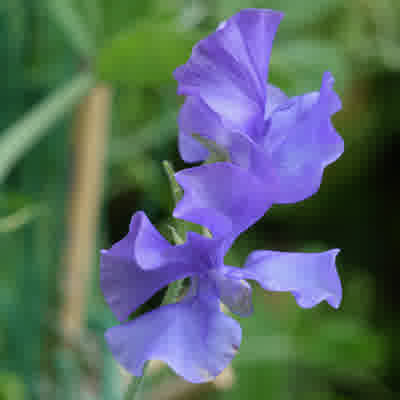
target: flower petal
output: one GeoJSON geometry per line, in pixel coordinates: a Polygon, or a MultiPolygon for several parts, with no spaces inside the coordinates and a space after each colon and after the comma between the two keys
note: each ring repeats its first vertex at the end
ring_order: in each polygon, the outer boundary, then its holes
{"type": "Polygon", "coordinates": [[[276,108],[285,103],[288,101],[288,97],[286,95],[282,90],[275,86],[271,84],[267,84],[267,93],[264,114],[264,119],[266,120],[272,113],[276,108]]]}
{"type": "Polygon", "coordinates": [[[175,71],[174,75],[178,83],[178,94],[193,95],[201,97],[204,102],[225,121],[239,128],[244,128],[255,115],[263,113],[265,100],[265,90],[269,59],[269,55],[276,30],[282,17],[281,13],[268,10],[249,10],[239,12],[220,26],[217,31],[201,41],[194,47],[189,61],[175,71]]]}
{"type": "Polygon", "coordinates": [[[338,308],[340,304],[342,296],[342,290],[340,280],[336,270],[335,261],[336,256],[340,250],[336,249],[320,253],[287,253],[275,251],[256,251],[250,254],[245,264],[245,268],[231,272],[232,277],[257,280],[264,289],[274,291],[290,291],[295,297],[297,302],[301,307],[308,308],[313,307],[325,299],[333,308],[338,308]]]}
{"type": "MultiPolygon", "coordinates": [[[[229,128],[221,122],[221,118],[206,105],[199,97],[193,96],[189,96],[186,100],[180,111],[179,120],[180,133],[179,138],[179,148],[182,158],[187,162],[194,162],[201,161],[207,158],[208,154],[208,149],[189,135],[197,134],[204,138],[215,142],[221,148],[234,157],[237,157],[237,153],[243,152],[242,147],[242,140],[236,136],[245,136],[241,133],[229,128]]],[[[261,134],[264,123],[262,120],[257,128],[258,118],[254,118],[254,129],[250,129],[254,135],[261,134]]],[[[250,140],[246,136],[246,140],[250,140]]]]}
{"type": "Polygon", "coordinates": [[[111,309],[120,321],[125,321],[134,310],[153,296],[156,292],[172,282],[199,273],[204,273],[207,268],[211,268],[222,261],[223,254],[218,241],[205,238],[192,233],[188,235],[187,242],[179,246],[173,246],[164,239],[151,224],[143,212],[138,212],[133,216],[129,233],[109,250],[103,250],[101,254],[100,267],[100,284],[105,298],[111,309]]]}
{"type": "Polygon", "coordinates": [[[213,289],[209,288],[201,288],[195,297],[177,303],[164,306],[141,316],[133,321],[109,329],[106,333],[106,339],[115,358],[131,373],[139,377],[143,372],[143,365],[147,360],[155,359],[164,361],[178,374],[190,382],[197,383],[205,382],[214,379],[231,361],[238,349],[241,341],[241,330],[239,324],[234,320],[219,310],[219,301],[213,289]]]}
{"type": "Polygon", "coordinates": [[[120,322],[127,319],[131,313],[148,300],[158,291],[172,282],[193,275],[193,267],[189,264],[180,263],[165,265],[161,269],[144,270],[137,265],[134,260],[121,259],[110,254],[110,251],[103,251],[101,255],[100,268],[100,283],[105,299],[113,312],[120,322]]]}
{"type": "Polygon", "coordinates": [[[196,273],[203,274],[209,270],[223,264],[223,259],[225,255],[224,248],[224,238],[210,238],[194,232],[187,232],[187,241],[183,244],[176,247],[179,259],[184,259],[196,264],[196,273]]]}
{"type": "MultiPolygon", "coordinates": [[[[340,100],[332,88],[334,80],[330,73],[324,73],[320,93],[315,92],[292,98],[272,112],[269,122],[270,126],[266,131],[263,147],[266,154],[264,164],[268,163],[275,177],[276,184],[276,203],[290,203],[300,201],[314,194],[319,188],[322,178],[324,168],[338,158],[342,153],[344,148],[342,139],[335,130],[330,120],[332,114],[340,110],[340,100]]],[[[265,164],[262,169],[266,170],[265,164]]]]}
{"type": "Polygon", "coordinates": [[[291,98],[287,102],[275,107],[266,123],[263,141],[255,135],[250,136],[242,134],[231,135],[230,156],[233,163],[240,166],[263,181],[269,187],[271,203],[292,203],[300,201],[314,194],[319,188],[325,167],[337,159],[343,151],[343,140],[334,129],[330,120],[331,115],[340,108],[340,100],[332,88],[334,78],[327,72],[323,78],[320,92],[313,92],[302,96],[291,98]]]}
{"type": "Polygon", "coordinates": [[[225,266],[210,274],[214,280],[218,291],[218,295],[224,305],[225,304],[231,312],[237,314],[238,316],[245,317],[249,316],[253,313],[252,294],[252,288],[244,279],[234,279],[229,276],[229,272],[236,270],[238,268],[225,266]]]}
{"type": "Polygon", "coordinates": [[[270,196],[265,187],[258,179],[248,173],[243,169],[229,163],[219,162],[220,163],[209,164],[180,171],[175,175],[178,182],[184,190],[184,196],[177,205],[173,213],[174,217],[182,219],[205,226],[213,233],[214,237],[227,237],[231,244],[236,237],[263,216],[271,204],[268,200],[270,196]]]}
{"type": "Polygon", "coordinates": [[[138,265],[145,270],[156,269],[165,264],[166,260],[164,254],[174,247],[164,238],[161,235],[154,227],[143,212],[136,212],[131,221],[128,235],[123,239],[112,247],[109,251],[113,250],[113,254],[129,258],[134,258],[138,265]],[[122,244],[127,250],[121,253],[118,249],[122,244]]]}
{"type": "Polygon", "coordinates": [[[209,151],[190,135],[195,133],[205,138],[220,142],[224,140],[227,132],[222,125],[219,118],[200,98],[193,96],[189,96],[181,108],[178,121],[180,130],[179,133],[179,147],[180,153],[184,161],[189,162],[196,162],[204,160],[208,157],[209,151]]]}
{"type": "MultiPolygon", "coordinates": [[[[200,97],[194,96],[189,96],[185,101],[180,111],[178,120],[179,128],[179,150],[183,160],[190,163],[202,161],[207,159],[209,153],[207,149],[190,135],[197,134],[207,139],[214,141],[221,147],[230,153],[242,152],[240,138],[235,140],[235,136],[242,134],[225,126],[222,122],[220,117],[214,112],[210,108],[200,97]]],[[[268,92],[267,101],[265,107],[265,115],[270,115],[276,108],[284,103],[288,100],[287,96],[278,88],[268,84],[267,87],[268,92]]],[[[258,117],[254,118],[253,124],[249,128],[248,132],[253,139],[257,139],[265,134],[265,124],[264,117],[261,113],[258,117]]]]}

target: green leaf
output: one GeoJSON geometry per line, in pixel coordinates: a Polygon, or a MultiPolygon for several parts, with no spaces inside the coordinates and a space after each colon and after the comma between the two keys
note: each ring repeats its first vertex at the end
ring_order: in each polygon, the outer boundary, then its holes
{"type": "Polygon", "coordinates": [[[307,24],[317,24],[323,22],[323,19],[334,13],[345,4],[343,0],[315,0],[307,2],[294,2],[290,0],[274,0],[268,5],[273,9],[279,9],[285,13],[285,17],[282,23],[284,29],[295,31],[303,30],[307,24]]]}
{"type": "Polygon", "coordinates": [[[328,71],[332,72],[336,80],[335,89],[343,88],[349,76],[349,63],[339,45],[332,41],[317,40],[311,39],[299,39],[284,43],[279,43],[275,46],[271,55],[271,82],[275,84],[281,81],[289,80],[291,88],[297,94],[307,91],[318,90],[321,83],[321,79],[324,71],[328,71]]]}
{"type": "Polygon", "coordinates": [[[125,85],[142,86],[154,85],[171,80],[174,69],[189,58],[192,47],[198,38],[195,34],[188,32],[178,32],[175,27],[168,23],[162,23],[151,21],[142,21],[132,29],[126,30],[117,35],[100,51],[97,63],[97,69],[100,79],[114,83],[125,85]]]}
{"type": "MultiPolygon", "coordinates": [[[[104,31],[104,37],[106,40],[111,38],[116,34],[125,30],[133,26],[132,24],[136,22],[139,18],[143,18],[148,15],[155,15],[153,0],[140,1],[124,0],[98,0],[102,11],[104,24],[102,28],[104,31]]],[[[75,0],[80,1],[82,0],[75,0]]]]}
{"type": "Polygon", "coordinates": [[[35,145],[61,117],[71,110],[81,97],[85,95],[93,83],[93,79],[90,74],[84,73],[75,78],[63,87],[56,90],[40,103],[35,106],[18,121],[0,135],[0,183],[3,181],[9,172],[21,157],[35,145]]]}
{"type": "Polygon", "coordinates": [[[0,217],[0,233],[7,233],[15,231],[28,224],[38,217],[42,215],[46,212],[46,208],[44,206],[36,205],[34,206],[28,206],[21,208],[15,212],[5,217],[0,217]]]}
{"type": "Polygon", "coordinates": [[[6,371],[2,371],[0,375],[0,399],[8,399],[21,400],[26,398],[26,389],[24,383],[21,378],[14,374],[6,371]]]}
{"type": "Polygon", "coordinates": [[[93,38],[87,29],[85,24],[82,19],[80,14],[73,7],[69,0],[48,0],[45,2],[49,15],[65,33],[66,37],[77,51],[77,52],[86,57],[93,56],[95,51],[95,44],[93,38]]]}

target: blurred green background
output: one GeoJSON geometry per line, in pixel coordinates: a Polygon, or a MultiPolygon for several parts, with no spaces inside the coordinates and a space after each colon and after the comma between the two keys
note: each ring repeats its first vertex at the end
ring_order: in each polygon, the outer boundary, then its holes
{"type": "MultiPolygon", "coordinates": [[[[269,80],[292,95],[318,89],[323,71],[330,70],[336,78],[336,89],[343,100],[343,110],[333,117],[335,125],[345,140],[345,155],[326,170],[320,193],[299,204],[273,207],[261,221],[238,240],[228,256],[231,265],[240,265],[251,249],[324,250],[335,247],[343,249],[337,260],[344,289],[343,307],[336,311],[323,304],[309,311],[298,308],[290,294],[271,294],[255,289],[255,316],[241,320],[245,338],[232,367],[216,384],[189,385],[174,377],[167,368],[154,365],[143,396],[148,399],[294,399],[298,400],[393,399],[399,391],[400,327],[397,316],[395,240],[399,223],[395,167],[398,151],[400,119],[398,95],[400,88],[400,1],[390,0],[0,0],[0,246],[2,265],[0,272],[0,400],[39,399],[121,399],[128,379],[112,358],[103,341],[104,329],[118,323],[103,301],[98,282],[98,249],[110,246],[127,232],[131,215],[142,208],[161,231],[166,233],[173,205],[167,180],[160,162],[168,158],[177,170],[184,167],[177,152],[177,112],[183,99],[177,96],[172,71],[189,57],[192,45],[239,9],[250,7],[271,8],[286,12],[273,46],[269,80]]],[[[162,296],[157,294],[145,307],[156,307],[162,296]]]]}

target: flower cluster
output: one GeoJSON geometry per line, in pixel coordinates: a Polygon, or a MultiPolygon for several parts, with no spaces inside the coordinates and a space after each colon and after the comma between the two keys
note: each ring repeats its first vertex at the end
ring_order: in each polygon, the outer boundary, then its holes
{"type": "Polygon", "coordinates": [[[336,249],[320,253],[290,253],[262,250],[250,253],[243,269],[224,264],[224,257],[236,238],[265,214],[272,204],[297,202],[309,197],[318,190],[325,167],[337,159],[343,151],[343,142],[331,123],[330,117],[340,109],[340,100],[333,90],[333,78],[328,72],[323,75],[320,90],[289,99],[281,90],[267,82],[269,57],[275,32],[282,17],[281,13],[269,10],[248,9],[240,12],[221,24],[216,31],[196,45],[188,62],[174,71],[179,93],[187,96],[179,117],[179,148],[182,158],[189,163],[208,159],[209,150],[205,143],[212,142],[228,156],[226,161],[205,164],[178,172],[174,177],[185,193],[173,212],[174,217],[202,225],[212,233],[212,238],[189,232],[185,243],[174,246],[162,237],[141,211],[133,216],[128,234],[110,249],[101,251],[101,287],[107,302],[122,324],[107,330],[106,338],[114,357],[132,374],[141,375],[146,361],[152,359],[162,360],[187,380],[198,383],[214,379],[232,360],[241,343],[241,329],[238,322],[221,311],[220,303],[225,304],[231,312],[245,317],[252,313],[251,288],[247,280],[257,281],[266,291],[291,291],[300,307],[309,308],[325,300],[333,307],[338,308],[343,294],[335,265],[336,249]],[[169,283],[190,277],[190,288],[183,298],[175,303],[162,306],[131,321],[126,322],[130,314],[169,283]]]}

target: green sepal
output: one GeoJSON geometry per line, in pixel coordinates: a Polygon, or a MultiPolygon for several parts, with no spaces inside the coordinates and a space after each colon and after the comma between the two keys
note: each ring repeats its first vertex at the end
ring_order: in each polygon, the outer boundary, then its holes
{"type": "Polygon", "coordinates": [[[183,197],[183,191],[179,184],[177,182],[175,178],[175,172],[172,166],[168,161],[164,160],[162,163],[165,171],[168,177],[170,184],[171,190],[175,204],[175,206],[182,197],[183,197]]]}
{"type": "Polygon", "coordinates": [[[185,242],[185,238],[181,237],[175,228],[173,226],[169,225],[168,224],[168,229],[170,230],[174,244],[177,245],[183,244],[185,242]]]}
{"type": "Polygon", "coordinates": [[[198,134],[194,133],[194,134],[190,135],[209,150],[209,156],[205,163],[207,164],[217,162],[227,162],[231,161],[230,158],[229,153],[215,142],[209,139],[203,137],[198,134]]]}

